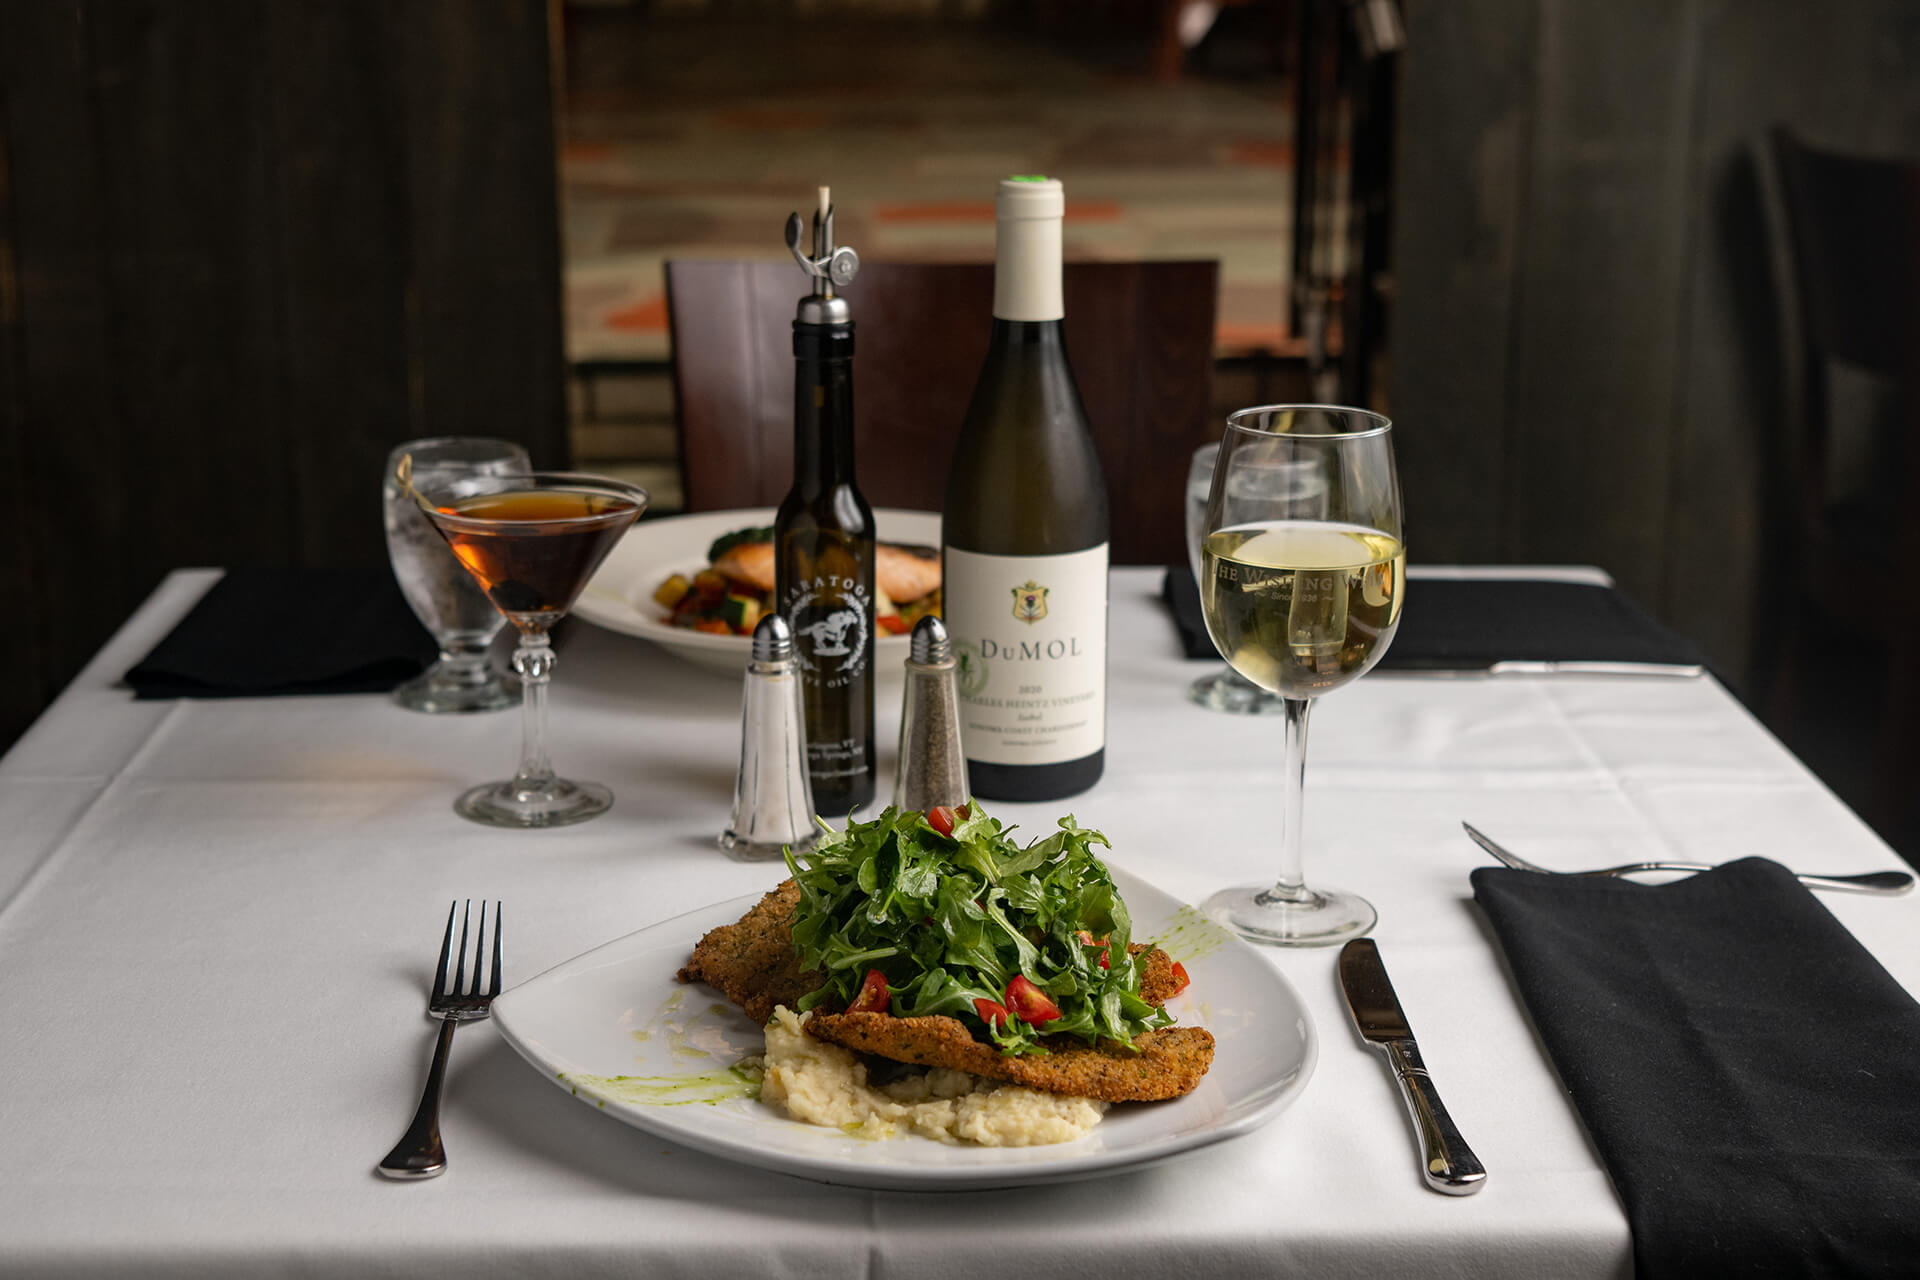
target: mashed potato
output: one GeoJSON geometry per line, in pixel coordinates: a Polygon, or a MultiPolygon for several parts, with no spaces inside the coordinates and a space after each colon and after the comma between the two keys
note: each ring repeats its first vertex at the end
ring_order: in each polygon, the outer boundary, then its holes
{"type": "Polygon", "coordinates": [[[876,1088],[867,1082],[866,1067],[849,1050],[811,1038],[803,1029],[804,1018],[780,1005],[767,1025],[761,1100],[782,1107],[794,1119],[877,1138],[910,1132],[948,1143],[965,1141],[987,1146],[1031,1146],[1072,1141],[1093,1130],[1108,1106],[1104,1101],[1051,1094],[937,1067],[876,1088]]]}

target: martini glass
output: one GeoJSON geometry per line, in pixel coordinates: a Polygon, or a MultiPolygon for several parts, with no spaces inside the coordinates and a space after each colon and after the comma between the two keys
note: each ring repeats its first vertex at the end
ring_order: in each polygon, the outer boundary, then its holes
{"type": "Polygon", "coordinates": [[[401,458],[396,478],[415,493],[425,513],[490,601],[518,629],[520,642],[512,658],[524,692],[521,762],[513,778],[472,788],[457,799],[454,810],[473,821],[500,827],[529,828],[568,825],[595,817],[612,806],[612,792],[601,784],[568,780],[555,775],[547,743],[548,686],[555,660],[548,632],[566,614],[597,567],[648,504],[648,494],[636,486],[599,476],[553,472],[443,480],[429,476],[416,481],[410,457],[401,458]]]}

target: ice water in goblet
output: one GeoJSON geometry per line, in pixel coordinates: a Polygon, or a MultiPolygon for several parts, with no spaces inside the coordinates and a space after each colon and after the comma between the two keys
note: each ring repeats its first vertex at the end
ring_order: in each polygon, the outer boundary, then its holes
{"type": "MultiPolygon", "coordinates": [[[[1275,499],[1276,509],[1303,518],[1316,518],[1325,511],[1327,497],[1325,483],[1310,459],[1275,459],[1266,467],[1247,467],[1233,479],[1240,495],[1266,494],[1275,499]]],[[[1282,711],[1284,704],[1280,697],[1263,689],[1228,666],[1194,680],[1186,690],[1189,701],[1210,710],[1233,714],[1258,714],[1282,711]]],[[[1186,491],[1186,542],[1190,567],[1197,585],[1202,581],[1204,528],[1212,480],[1220,445],[1216,442],[1200,446],[1191,458],[1186,491]]]]}
{"type": "Polygon", "coordinates": [[[602,784],[564,779],[554,773],[547,744],[547,693],[555,658],[548,636],[627,528],[641,515],[649,499],[644,490],[617,480],[580,474],[536,472],[518,476],[464,480],[418,491],[422,508],[495,608],[518,628],[520,642],[512,658],[524,691],[521,765],[512,779],[471,788],[455,802],[455,811],[477,822],[504,827],[546,827],[573,824],[596,816],[612,806],[611,791],[602,784]]]}
{"type": "Polygon", "coordinates": [[[1400,495],[1388,419],[1362,410],[1322,406],[1270,406],[1233,413],[1217,459],[1203,530],[1201,592],[1203,613],[1216,648],[1240,674],[1283,700],[1285,747],[1280,836],[1280,872],[1276,881],[1224,890],[1207,900],[1206,912],[1250,941],[1276,945],[1327,945],[1366,932],[1377,918],[1373,906],[1355,894],[1306,884],[1302,871],[1302,822],[1307,721],[1314,699],[1359,678],[1383,656],[1398,626],[1406,578],[1400,495]],[[1289,470],[1318,476],[1326,500],[1305,511],[1281,486],[1247,479],[1289,470]]]}
{"type": "Polygon", "coordinates": [[[445,437],[407,442],[389,454],[383,487],[383,516],[391,564],[405,600],[438,644],[440,657],[428,670],[392,691],[398,706],[429,713],[459,713],[505,709],[522,699],[517,680],[497,670],[488,659],[488,646],[507,622],[453,554],[411,493],[400,485],[395,472],[401,457],[412,457],[414,486],[443,487],[463,479],[520,475],[532,470],[528,454],[522,446],[503,440],[468,437],[445,437]]]}

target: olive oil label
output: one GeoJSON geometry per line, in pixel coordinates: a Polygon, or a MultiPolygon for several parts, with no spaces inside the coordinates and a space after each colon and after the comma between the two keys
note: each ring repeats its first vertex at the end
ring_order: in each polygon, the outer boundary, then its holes
{"type": "Polygon", "coordinates": [[[862,583],[848,576],[820,574],[792,583],[782,604],[793,631],[796,654],[804,671],[822,688],[843,688],[867,669],[868,657],[870,597],[862,583]]]}
{"type": "Polygon", "coordinates": [[[1104,544],[1084,551],[1048,556],[997,556],[946,547],[944,579],[946,621],[958,661],[962,748],[969,759],[1001,765],[1046,765],[1080,759],[1102,749],[1105,743],[1108,547],[1104,544]]]}

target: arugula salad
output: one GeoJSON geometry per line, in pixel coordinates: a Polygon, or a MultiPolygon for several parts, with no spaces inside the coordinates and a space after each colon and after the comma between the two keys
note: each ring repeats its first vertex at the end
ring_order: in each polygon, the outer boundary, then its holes
{"type": "Polygon", "coordinates": [[[1171,1024],[1173,1015],[1141,999],[1142,959],[1131,954],[1129,915],[1094,847],[1111,847],[1101,832],[1080,827],[1071,815],[1059,819],[1058,830],[1022,846],[977,804],[922,813],[889,808],[874,820],[826,830],[812,850],[785,858],[802,895],[791,932],[803,968],[824,973],[826,982],[800,1000],[801,1012],[828,1000],[850,1011],[953,1016],[1009,1054],[1045,1054],[1041,1036],[1071,1035],[1092,1044],[1105,1039],[1130,1047],[1136,1035],[1171,1024]]]}

